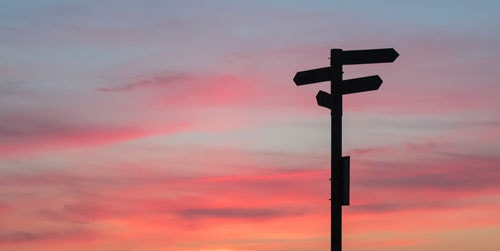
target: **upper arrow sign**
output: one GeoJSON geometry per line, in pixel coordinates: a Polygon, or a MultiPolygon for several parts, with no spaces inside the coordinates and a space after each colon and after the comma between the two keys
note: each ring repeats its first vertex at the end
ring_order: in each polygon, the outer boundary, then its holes
{"type": "Polygon", "coordinates": [[[323,67],[325,68],[321,68],[309,70],[305,71],[297,72],[293,79],[297,86],[308,84],[320,82],[327,81],[331,80],[332,68],[330,67],[323,67]]]}
{"type": "MultiPolygon", "coordinates": [[[[386,48],[382,49],[359,50],[343,51],[342,54],[342,64],[345,65],[359,64],[382,63],[387,63],[392,62],[400,55],[392,48],[386,48]]],[[[332,59],[335,60],[335,58],[332,59]]]]}

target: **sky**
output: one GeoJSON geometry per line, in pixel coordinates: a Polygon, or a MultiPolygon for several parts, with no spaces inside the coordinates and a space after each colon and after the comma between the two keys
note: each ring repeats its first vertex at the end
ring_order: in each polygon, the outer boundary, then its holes
{"type": "Polygon", "coordinates": [[[330,112],[316,104],[315,95],[320,90],[329,91],[329,82],[297,87],[292,80],[296,72],[329,66],[330,48],[353,50],[394,47],[401,55],[394,63],[344,66],[344,79],[380,75],[384,82],[378,91],[344,96],[343,131],[343,156],[351,156],[351,205],[343,208],[343,246],[345,251],[432,251],[443,250],[470,251],[496,251],[500,245],[500,85],[500,1],[260,1],[60,0],[14,1],[0,0],[0,250],[10,251],[192,251],[330,251],[330,112]]]}

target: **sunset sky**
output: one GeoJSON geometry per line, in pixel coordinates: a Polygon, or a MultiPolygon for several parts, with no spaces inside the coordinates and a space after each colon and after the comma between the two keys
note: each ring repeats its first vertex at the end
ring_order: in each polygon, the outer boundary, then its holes
{"type": "Polygon", "coordinates": [[[330,248],[330,112],[316,104],[315,95],[320,90],[329,91],[329,82],[297,87],[292,81],[295,72],[329,66],[330,48],[349,50],[395,47],[401,56],[392,64],[344,66],[344,79],[380,75],[384,82],[378,91],[344,96],[343,156],[351,156],[351,203],[343,212],[343,246],[345,251],[498,251],[500,247],[500,37],[500,1],[277,1],[46,0],[18,1],[0,0],[0,251],[326,251],[330,248]]]}

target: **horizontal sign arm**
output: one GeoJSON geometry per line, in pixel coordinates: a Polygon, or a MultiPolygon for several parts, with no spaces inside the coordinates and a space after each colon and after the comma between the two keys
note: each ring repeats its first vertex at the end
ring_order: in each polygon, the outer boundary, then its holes
{"type": "Polygon", "coordinates": [[[297,72],[293,79],[293,80],[298,86],[302,85],[315,83],[320,82],[329,81],[331,80],[332,68],[330,67],[323,67],[325,68],[321,68],[309,70],[305,71],[297,72]]]}
{"type": "Polygon", "coordinates": [[[376,90],[378,90],[381,85],[383,81],[382,80],[378,75],[373,75],[375,76],[371,76],[365,77],[346,80],[343,80],[341,84],[336,87],[341,89],[340,90],[342,95],[355,93],[376,90]]]}
{"type": "Polygon", "coordinates": [[[398,52],[391,48],[385,48],[383,49],[357,50],[345,51],[342,52],[342,64],[345,65],[360,64],[383,63],[388,63],[393,62],[399,56],[398,52]]]}

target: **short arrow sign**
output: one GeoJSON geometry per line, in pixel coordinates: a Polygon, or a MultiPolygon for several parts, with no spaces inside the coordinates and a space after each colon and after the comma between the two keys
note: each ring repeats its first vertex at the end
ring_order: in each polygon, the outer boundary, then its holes
{"type": "Polygon", "coordinates": [[[331,95],[323,91],[319,91],[317,95],[316,96],[317,104],[320,106],[330,109],[332,109],[331,100],[331,95]]]}
{"type": "Polygon", "coordinates": [[[383,49],[360,50],[342,51],[342,64],[345,65],[359,64],[382,63],[387,63],[392,62],[400,55],[392,48],[387,48],[383,49]]]}
{"type": "Polygon", "coordinates": [[[297,86],[308,84],[316,83],[318,82],[329,81],[331,80],[332,68],[330,67],[323,67],[325,68],[321,68],[310,70],[305,71],[297,72],[293,79],[297,86]]]}
{"type": "Polygon", "coordinates": [[[360,92],[370,91],[374,90],[378,90],[382,83],[382,79],[377,75],[373,75],[375,76],[371,76],[346,80],[343,80],[341,84],[336,86],[340,87],[340,91],[342,95],[346,94],[350,94],[360,92]]]}

